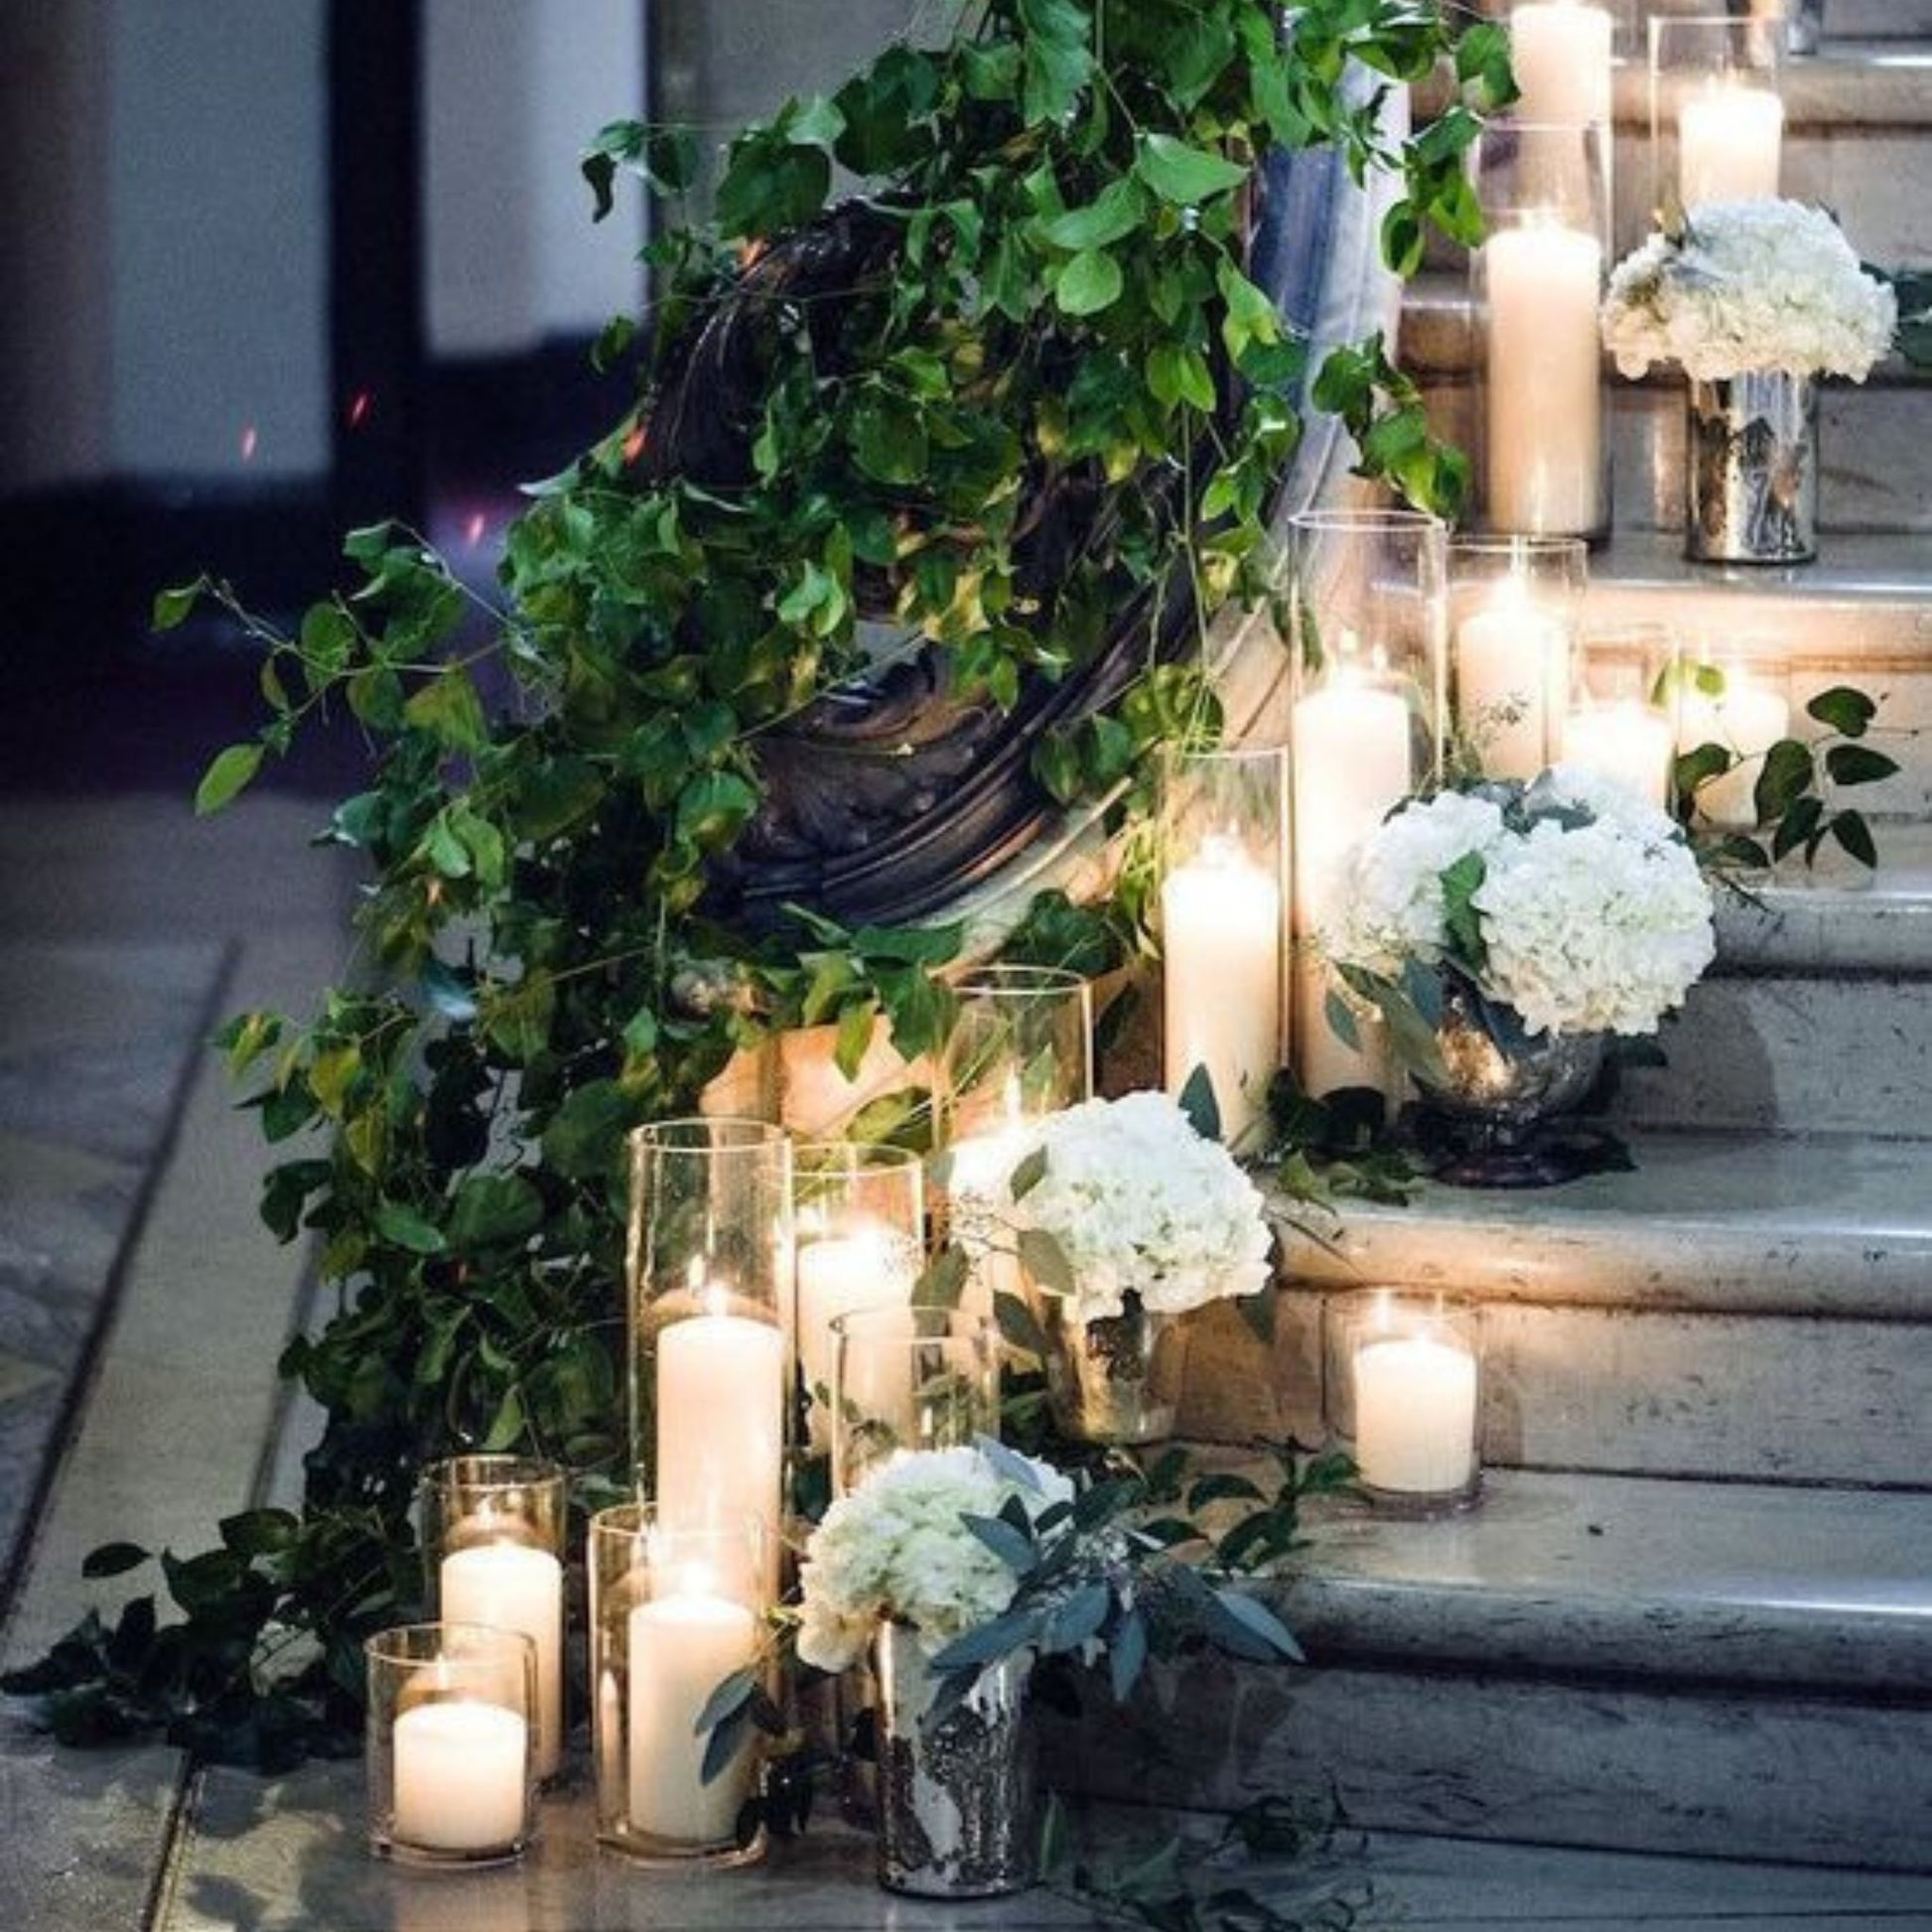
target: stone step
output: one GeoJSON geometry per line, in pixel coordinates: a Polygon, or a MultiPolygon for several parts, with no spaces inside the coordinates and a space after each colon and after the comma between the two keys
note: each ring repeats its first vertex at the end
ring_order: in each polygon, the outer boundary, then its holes
{"type": "Polygon", "coordinates": [[[1843,41],[1917,39],[1932,39],[1932,0],[1824,0],[1823,28],[1827,46],[1843,41]]]}
{"type": "Polygon", "coordinates": [[[1281,1208],[1290,1285],[1267,1345],[1224,1308],[1197,1318],[1180,1427],[1201,1441],[1321,1440],[1324,1433],[1323,1315],[1339,1297],[1384,1284],[1456,1294],[1480,1305],[1485,1361],[1481,1450],[1486,1464],[1783,1482],[1932,1488],[1932,1169],[1927,1144],[1844,1136],[1801,1139],[1735,1133],[1632,1134],[1636,1170],[1525,1193],[1501,1193],[1426,1185],[1403,1207],[1347,1201],[1336,1219],[1281,1208]]]}
{"type": "Polygon", "coordinates": [[[1923,1554],[1932,1544],[1932,1498],[1586,1476],[1493,1473],[1478,1510],[1435,1523],[1393,1523],[1345,1509],[1316,1523],[1305,1575],[1275,1591],[1318,1669],[1307,1672],[1205,1659],[1159,1674],[1124,1725],[1053,1731],[1054,1769],[1092,1792],[1221,1806],[1283,1789],[1334,1787],[1351,1820],[1366,1827],[1922,1870],[1932,1863],[1932,1606],[1923,1554]]]}

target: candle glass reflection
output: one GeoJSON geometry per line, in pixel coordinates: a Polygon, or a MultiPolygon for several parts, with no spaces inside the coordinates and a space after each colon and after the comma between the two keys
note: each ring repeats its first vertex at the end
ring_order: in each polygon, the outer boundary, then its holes
{"type": "Polygon", "coordinates": [[[784,1466],[787,1396],[793,1385],[788,1317],[795,1288],[790,1144],[780,1129],[751,1120],[695,1118],[649,1124],[631,1135],[631,1188],[627,1254],[631,1449],[642,1492],[654,1497],[664,1526],[682,1533],[763,1522],[768,1577],[733,1581],[746,1594],[774,1595],[784,1466]]]}
{"type": "Polygon", "coordinates": [[[594,1763],[599,1841],[636,1860],[681,1864],[737,1864],[758,1858],[764,1848],[761,1830],[741,1836],[740,1819],[757,1786],[759,1758],[754,1732],[726,1733],[722,1751],[699,1722],[725,1680],[760,1662],[765,1595],[745,1582],[768,1573],[765,1524],[754,1517],[735,1525],[673,1526],[653,1504],[625,1503],[601,1511],[591,1519],[588,1556],[594,1698],[594,1763]]]}
{"type": "Polygon", "coordinates": [[[830,1453],[836,1319],[862,1310],[905,1311],[923,1266],[925,1231],[923,1163],[917,1153],[890,1146],[849,1143],[804,1144],[794,1150],[794,1222],[796,1241],[796,1305],[794,1328],[799,1380],[807,1411],[805,1438],[815,1455],[830,1453]]]}
{"type": "Polygon", "coordinates": [[[1667,624],[1641,621],[1618,626],[1586,629],[1578,656],[1578,676],[1563,723],[1561,762],[1617,782],[1652,806],[1668,811],[1677,742],[1680,683],[1677,636],[1667,624]]]}
{"type": "Polygon", "coordinates": [[[1012,1251],[1010,1177],[1031,1144],[1031,1130],[1040,1119],[1092,1097],[1092,1013],[1090,984],[1078,975],[1058,969],[1018,965],[981,968],[958,983],[956,1020],[947,1044],[941,1075],[940,1147],[931,1172],[942,1199],[946,1234],[966,1251],[973,1270],[960,1304],[971,1312],[990,1316],[997,1294],[1024,1292],[1012,1251]]]}
{"type": "Polygon", "coordinates": [[[1347,855],[1405,797],[1441,775],[1446,708],[1447,537],[1444,524],[1422,513],[1402,510],[1335,510],[1298,514],[1291,523],[1291,623],[1295,688],[1291,709],[1293,1015],[1290,1031],[1295,1068],[1309,1093],[1384,1083],[1372,1026],[1365,1016],[1351,1017],[1354,1041],[1336,1030],[1328,1007],[1339,986],[1319,956],[1324,922],[1332,915],[1347,855]]]}
{"type": "Polygon", "coordinates": [[[963,1447],[999,1433],[998,1330],[986,1317],[962,1311],[907,1308],[858,1311],[836,1320],[833,1478],[835,1494],[848,1494],[869,1472],[901,1451],[963,1447]]]}
{"type": "Polygon", "coordinates": [[[1287,753],[1278,746],[1183,755],[1170,763],[1165,796],[1165,874],[1161,890],[1165,1085],[1177,1097],[1198,1071],[1210,1081],[1224,1141],[1238,1152],[1256,1151],[1266,1136],[1269,1085],[1285,1057],[1285,975],[1288,833],[1287,753]]]}
{"type": "Polygon", "coordinates": [[[1480,334],[1481,493],[1487,528],[1500,533],[1599,537],[1609,526],[1608,444],[1605,436],[1598,311],[1609,248],[1608,130],[1604,125],[1549,125],[1499,115],[1487,122],[1472,152],[1473,187],[1484,220],[1484,241],[1471,253],[1472,299],[1480,334]]]}
{"type": "Polygon", "coordinates": [[[364,1645],[366,1676],[365,1752],[368,1794],[367,1827],[369,1849],[379,1857],[428,1865],[475,1865],[518,1858],[535,1834],[536,1644],[517,1631],[438,1621],[395,1628],[369,1638],[364,1645]]]}
{"type": "Polygon", "coordinates": [[[1327,1306],[1326,1380],[1330,1430],[1353,1454],[1364,1494],[1378,1509],[1409,1516],[1447,1514],[1471,1506],[1478,1497],[1481,1354],[1479,1309],[1444,1296],[1376,1289],[1331,1300],[1327,1306]]]}
{"type": "Polygon", "coordinates": [[[1717,652],[1700,652],[1682,659],[1676,671],[1678,754],[1693,760],[1689,772],[1696,817],[1705,825],[1724,832],[1750,834],[1762,823],[1755,792],[1771,746],[1798,734],[1799,714],[1793,703],[1789,665],[1774,646],[1756,647],[1741,639],[1717,652]]]}
{"type": "Polygon", "coordinates": [[[564,1567],[567,1491],[565,1473],[546,1460],[511,1454],[468,1454],[432,1462],[423,1471],[419,1491],[428,1595],[438,1617],[445,1622],[505,1628],[529,1637],[534,1647],[536,1678],[533,1753],[540,1781],[558,1776],[567,1725],[564,1690],[564,1567]]]}
{"type": "Polygon", "coordinates": [[[1531,780],[1556,760],[1575,676],[1577,638],[1587,574],[1587,548],[1579,537],[1459,537],[1450,544],[1451,681],[1457,739],[1488,777],[1531,780]]]}
{"type": "Polygon", "coordinates": [[[1761,13],[1748,17],[1714,15],[1652,19],[1649,24],[1650,141],[1656,205],[1660,209],[1680,208],[1693,215],[1700,205],[1776,198],[1780,189],[1784,110],[1779,88],[1781,22],[1761,13]]]}

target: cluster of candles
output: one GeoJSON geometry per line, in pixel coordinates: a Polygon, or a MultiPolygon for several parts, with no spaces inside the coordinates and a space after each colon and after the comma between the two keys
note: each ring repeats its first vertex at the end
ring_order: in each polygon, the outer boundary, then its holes
{"type": "MultiPolygon", "coordinates": [[[[1584,0],[1520,0],[1507,14],[1519,97],[1506,120],[1494,122],[1476,151],[1477,190],[1489,231],[1474,260],[1485,341],[1484,436],[1485,491],[1490,528],[1525,534],[1599,535],[1609,516],[1597,306],[1613,240],[1613,17],[1610,8],[1584,0]]],[[[1777,196],[1784,117],[1769,22],[1710,15],[1650,22],[1651,206],[1659,208],[1777,196]]]]}

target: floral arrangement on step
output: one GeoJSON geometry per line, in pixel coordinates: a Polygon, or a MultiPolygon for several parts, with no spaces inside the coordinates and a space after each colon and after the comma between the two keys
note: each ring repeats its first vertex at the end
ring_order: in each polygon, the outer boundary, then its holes
{"type": "Polygon", "coordinates": [[[1013,1176],[1010,1224],[1023,1262],[1037,1287],[1064,1303],[1068,1316],[1085,1322],[1119,1316],[1131,1296],[1151,1312],[1181,1314],[1220,1299],[1253,1297],[1270,1285],[1272,1236],[1261,1191],[1224,1146],[1202,1135],[1179,1103],[1162,1092],[1146,1091],[1083,1103],[1044,1119],[1013,1176]]]}
{"type": "Polygon", "coordinates": [[[1639,377],[1653,364],[1676,363],[1694,380],[1717,380],[1760,370],[1844,376],[1862,382],[1891,347],[1898,325],[1894,289],[1864,269],[1837,223],[1822,209],[1784,199],[1703,205],[1672,228],[1655,232],[1613,270],[1602,312],[1603,339],[1624,376],[1639,377]]]}

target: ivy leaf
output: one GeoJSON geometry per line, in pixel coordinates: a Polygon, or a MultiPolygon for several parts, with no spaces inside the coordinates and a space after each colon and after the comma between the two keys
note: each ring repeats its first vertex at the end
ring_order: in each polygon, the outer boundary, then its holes
{"type": "Polygon", "coordinates": [[[914,484],[926,478],[931,459],[924,414],[901,399],[886,394],[874,394],[861,403],[854,414],[852,429],[854,457],[860,469],[876,481],[893,485],[914,484]]]}
{"type": "Polygon", "coordinates": [[[1217,153],[1192,147],[1169,134],[1148,134],[1141,142],[1134,166],[1135,174],[1164,201],[1178,206],[1193,206],[1246,184],[1252,170],[1217,153]]]}
{"type": "Polygon", "coordinates": [[[157,632],[170,632],[183,624],[196,609],[202,597],[209,588],[207,578],[199,578],[191,584],[161,590],[154,598],[151,615],[151,628],[157,632]]]}
{"type": "Polygon", "coordinates": [[[480,750],[487,741],[487,726],[479,694],[467,671],[451,666],[413,693],[402,707],[406,723],[431,733],[441,743],[452,750],[470,752],[480,750]]]}
{"type": "Polygon", "coordinates": [[[450,1219],[450,1239],[457,1247],[468,1249],[493,1244],[523,1242],[538,1231],[545,1218],[543,1196],[522,1174],[472,1174],[457,1188],[450,1219]]]}
{"type": "Polygon", "coordinates": [[[1142,223],[1144,215],[1141,194],[1131,179],[1121,179],[1110,183],[1093,203],[1041,221],[1038,231],[1041,238],[1051,246],[1074,253],[1103,248],[1135,231],[1142,223]]]}
{"type": "Polygon", "coordinates": [[[1888,756],[1860,745],[1835,745],[1826,752],[1826,766],[1832,782],[1841,786],[1857,786],[1880,781],[1896,774],[1900,768],[1898,761],[1888,756]]]}
{"type": "Polygon", "coordinates": [[[204,772],[195,794],[195,810],[198,816],[207,816],[225,807],[257,774],[263,759],[263,747],[257,743],[231,745],[216,756],[204,772]]]}
{"type": "Polygon", "coordinates": [[[387,1199],[379,1203],[375,1216],[376,1229],[384,1239],[412,1253],[431,1255],[443,1252],[449,1245],[441,1228],[404,1203],[387,1199]]]}
{"type": "Polygon", "coordinates": [[[1806,705],[1807,715],[1847,738],[1856,739],[1863,737],[1876,715],[1877,705],[1867,694],[1854,687],[1837,686],[1817,694],[1806,705]]]}
{"type": "Polygon", "coordinates": [[[575,1179],[601,1176],[614,1166],[623,1135],[633,1123],[631,1104],[614,1080],[590,1080],[570,1093],[541,1135],[544,1158],[558,1173],[575,1179]]]}
{"type": "Polygon", "coordinates": [[[97,1547],[86,1554],[81,1566],[81,1577],[90,1580],[103,1580],[121,1575],[150,1560],[151,1553],[143,1547],[127,1541],[114,1541],[97,1547]]]}
{"type": "Polygon", "coordinates": [[[1018,0],[1019,15],[1026,30],[1023,113],[1029,126],[1059,122],[1073,110],[1093,71],[1092,25],[1088,10],[1073,0],[1018,0]]]}
{"type": "Polygon", "coordinates": [[[1878,863],[1877,850],[1868,825],[1862,813],[1855,811],[1844,811],[1835,815],[1830,824],[1830,834],[1848,855],[1868,869],[1875,869],[1878,863]]]}
{"type": "Polygon", "coordinates": [[[1063,313],[1075,318],[1100,313],[1113,305],[1121,296],[1124,284],[1121,268],[1112,256],[1104,252],[1089,250],[1076,255],[1063,268],[1055,284],[1055,301],[1063,313]]]}
{"type": "Polygon", "coordinates": [[[1769,747],[1754,787],[1754,802],[1759,824],[1774,823],[1815,782],[1815,759],[1810,749],[1797,740],[1783,739],[1769,747]]]}
{"type": "Polygon", "coordinates": [[[1176,1102],[1193,1129],[1203,1140],[1218,1142],[1222,1138],[1223,1120],[1210,1073],[1205,1064],[1198,1064],[1189,1072],[1176,1102]]]}

